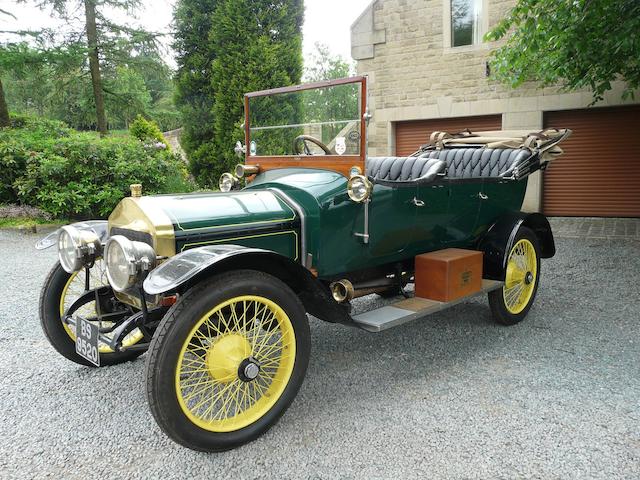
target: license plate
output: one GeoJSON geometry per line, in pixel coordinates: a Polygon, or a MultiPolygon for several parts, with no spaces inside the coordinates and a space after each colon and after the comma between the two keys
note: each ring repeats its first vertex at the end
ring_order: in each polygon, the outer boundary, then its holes
{"type": "Polygon", "coordinates": [[[98,346],[98,340],[99,330],[98,326],[91,323],[81,318],[76,318],[76,353],[96,366],[100,366],[100,362],[98,346]]]}

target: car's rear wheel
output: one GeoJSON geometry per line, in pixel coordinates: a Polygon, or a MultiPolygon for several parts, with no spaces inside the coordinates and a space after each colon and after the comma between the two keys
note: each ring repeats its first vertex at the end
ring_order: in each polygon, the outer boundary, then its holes
{"type": "MultiPolygon", "coordinates": [[[[63,356],[76,363],[88,366],[95,366],[76,353],[75,346],[75,333],[70,326],[62,321],[63,316],[76,301],[86,294],[86,274],[84,270],[70,274],[65,271],[58,262],[53,267],[46,279],[41,292],[39,304],[40,320],[42,328],[51,345],[63,356]]],[[[142,354],[142,351],[133,351],[115,352],[104,344],[99,344],[101,366],[112,365],[132,360],[142,354]]],[[[104,272],[103,260],[98,260],[89,271],[89,292],[101,287],[108,286],[104,272]]],[[[85,318],[96,317],[95,300],[89,295],[85,301],[77,304],[73,313],[81,315],[85,318]]],[[[127,346],[135,344],[142,339],[142,333],[137,329],[125,338],[123,345],[127,346]]],[[[114,308],[129,308],[119,303],[112,294],[110,298],[102,300],[111,304],[114,308]]]]}
{"type": "Polygon", "coordinates": [[[310,333],[305,311],[297,296],[287,285],[274,277],[257,271],[244,270],[219,275],[195,287],[182,296],[163,319],[150,346],[147,364],[147,396],[151,410],[162,430],[175,441],[189,448],[205,451],[218,451],[230,449],[253,440],[270,428],[290,405],[302,384],[308,363],[310,350],[310,333]]]}
{"type": "Polygon", "coordinates": [[[498,322],[505,325],[513,325],[522,321],[528,313],[534,301],[538,287],[540,275],[540,249],[538,239],[533,231],[525,227],[520,227],[509,253],[507,260],[504,287],[489,293],[489,302],[494,319],[498,322]]]}

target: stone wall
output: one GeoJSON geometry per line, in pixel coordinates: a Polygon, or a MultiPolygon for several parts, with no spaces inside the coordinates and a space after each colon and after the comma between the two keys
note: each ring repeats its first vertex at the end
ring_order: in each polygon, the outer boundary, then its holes
{"type": "Polygon", "coordinates": [[[180,128],[178,129],[162,133],[165,139],[166,139],[170,146],[173,151],[177,153],[186,161],[187,159],[186,155],[182,148],[180,144],[180,137],[184,129],[180,128]]]}
{"type": "MultiPolygon", "coordinates": [[[[589,91],[564,93],[558,88],[540,88],[534,83],[526,84],[515,90],[489,79],[487,75],[487,57],[496,43],[450,48],[449,0],[377,0],[372,2],[352,26],[352,55],[357,62],[358,74],[369,75],[369,106],[373,116],[369,130],[369,155],[395,154],[394,122],[416,119],[429,119],[496,114],[503,115],[503,129],[520,129],[533,130],[543,128],[543,111],[579,108],[586,108],[593,101],[589,91]]],[[[514,4],[516,0],[484,0],[483,33],[494,26],[514,4]]],[[[539,176],[535,175],[530,179],[525,208],[531,210],[539,210],[541,186],[539,176]]],[[[615,105],[634,102],[623,102],[620,96],[622,85],[618,83],[598,106],[615,105]]]]}

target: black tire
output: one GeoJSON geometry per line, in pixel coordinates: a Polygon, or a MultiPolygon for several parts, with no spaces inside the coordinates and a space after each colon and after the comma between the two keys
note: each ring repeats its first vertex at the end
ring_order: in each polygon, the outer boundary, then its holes
{"type": "MultiPolygon", "coordinates": [[[[521,227],[518,231],[513,243],[513,247],[521,240],[528,240],[533,247],[535,253],[536,267],[536,274],[534,280],[533,291],[525,307],[519,313],[512,313],[508,308],[505,302],[505,296],[504,294],[506,286],[488,293],[489,303],[494,320],[498,323],[509,326],[517,324],[524,320],[532,306],[536,296],[540,277],[540,246],[538,238],[533,231],[525,227],[521,227]]],[[[507,254],[511,255],[511,251],[507,254]]]]}
{"type": "Polygon", "coordinates": [[[240,270],[215,276],[194,287],[181,297],[162,320],[150,345],[146,368],[147,398],[151,411],[162,430],[177,443],[194,450],[213,452],[228,450],[247,443],[257,438],[273,426],[291,404],[303,382],[308,364],[311,344],[309,326],[305,310],[297,296],[286,284],[271,275],[251,270],[240,270]],[[179,404],[175,378],[181,350],[193,328],[205,313],[223,302],[243,295],[254,295],[264,297],[277,304],[288,316],[294,331],[296,350],[293,370],[284,391],[272,407],[257,420],[241,429],[227,432],[211,431],[200,427],[189,419],[179,404]]]}
{"type": "MultiPolygon", "coordinates": [[[[75,342],[66,331],[60,316],[60,302],[63,291],[71,275],[62,268],[58,261],[48,275],[42,288],[39,301],[40,323],[47,338],[56,351],[66,358],[78,364],[92,367],[96,367],[75,352],[75,342]]],[[[139,351],[125,351],[125,352],[100,353],[100,365],[105,366],[118,364],[135,359],[145,352],[139,351]]]]}

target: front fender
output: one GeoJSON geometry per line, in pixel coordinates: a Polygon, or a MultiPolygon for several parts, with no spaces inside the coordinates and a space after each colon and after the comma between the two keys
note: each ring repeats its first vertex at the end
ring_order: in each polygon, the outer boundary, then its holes
{"type": "Polygon", "coordinates": [[[524,226],[530,228],[536,235],[540,243],[541,249],[540,258],[552,258],[555,254],[555,244],[550,224],[545,216],[539,213],[512,212],[502,217],[493,224],[479,242],[477,249],[484,252],[483,261],[483,277],[498,280],[504,280],[506,266],[508,255],[512,247],[519,228],[524,226]]]}
{"type": "Polygon", "coordinates": [[[144,291],[150,295],[155,295],[175,290],[184,285],[197,276],[216,265],[238,255],[252,253],[259,253],[263,254],[274,253],[265,250],[234,245],[218,245],[214,246],[206,246],[187,250],[172,257],[150,272],[143,284],[144,291]]]}
{"type": "MultiPolygon", "coordinates": [[[[77,222],[69,225],[81,231],[93,231],[99,238],[102,244],[104,244],[109,236],[108,231],[108,222],[105,220],[89,220],[91,221],[77,222]]],[[[60,229],[57,229],[40,240],[35,245],[36,250],[42,250],[50,247],[56,244],[60,229]]]]}
{"type": "Polygon", "coordinates": [[[143,284],[144,291],[151,296],[176,291],[183,291],[196,284],[201,280],[215,274],[233,270],[258,270],[276,277],[286,283],[299,298],[308,312],[316,317],[329,322],[351,324],[352,320],[347,309],[333,300],[328,288],[299,263],[272,251],[235,245],[210,245],[187,250],[169,259],[150,272],[143,284]]]}

